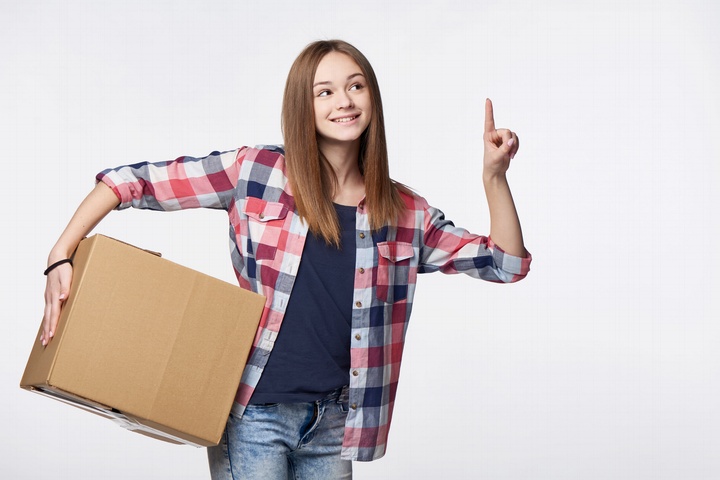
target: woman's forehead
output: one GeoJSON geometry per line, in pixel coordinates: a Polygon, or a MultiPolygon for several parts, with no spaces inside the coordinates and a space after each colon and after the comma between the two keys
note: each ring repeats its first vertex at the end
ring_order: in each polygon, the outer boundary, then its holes
{"type": "Polygon", "coordinates": [[[319,63],[314,76],[314,83],[331,81],[343,80],[350,76],[357,74],[362,74],[362,70],[355,60],[347,54],[333,51],[325,55],[319,63]]]}

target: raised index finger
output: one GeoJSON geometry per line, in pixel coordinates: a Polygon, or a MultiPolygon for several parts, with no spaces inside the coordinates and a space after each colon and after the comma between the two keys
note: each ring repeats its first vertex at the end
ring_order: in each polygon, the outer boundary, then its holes
{"type": "Polygon", "coordinates": [[[491,100],[487,97],[485,105],[485,126],[484,130],[486,133],[495,131],[495,125],[494,121],[493,108],[491,100]]]}

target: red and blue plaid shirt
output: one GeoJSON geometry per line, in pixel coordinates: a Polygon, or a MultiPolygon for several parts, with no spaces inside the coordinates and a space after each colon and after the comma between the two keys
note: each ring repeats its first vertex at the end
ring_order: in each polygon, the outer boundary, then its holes
{"type": "MultiPolygon", "coordinates": [[[[351,338],[351,367],[348,373],[350,407],[346,422],[342,458],[369,462],[384,455],[394,405],[406,330],[411,312],[417,274],[430,272],[461,273],[493,282],[516,282],[527,274],[531,260],[506,254],[486,237],[472,234],[455,226],[421,197],[402,194],[407,209],[397,224],[372,232],[364,200],[358,205],[356,219],[356,255],[351,338]]],[[[301,259],[308,227],[297,214],[286,172],[282,148],[264,146],[211,154],[203,158],[181,157],[173,161],[136,164],[103,171],[96,177],[113,189],[121,201],[118,209],[133,207],[168,211],[201,207],[227,210],[230,224],[231,259],[240,286],[266,296],[266,303],[251,353],[238,390],[233,412],[241,416],[257,384],[278,335],[301,259]]]]}

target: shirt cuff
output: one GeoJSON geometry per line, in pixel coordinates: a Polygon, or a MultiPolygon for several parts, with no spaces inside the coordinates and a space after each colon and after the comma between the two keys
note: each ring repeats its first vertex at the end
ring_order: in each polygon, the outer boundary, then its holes
{"type": "Polygon", "coordinates": [[[529,271],[532,260],[532,256],[528,251],[526,257],[519,257],[507,253],[500,247],[493,242],[491,238],[488,238],[488,247],[492,252],[493,259],[497,267],[498,268],[514,276],[512,280],[513,282],[521,279],[525,277],[529,271]]]}
{"type": "Polygon", "coordinates": [[[119,187],[111,177],[113,170],[106,170],[99,173],[95,176],[96,183],[102,182],[107,185],[114,193],[118,198],[120,202],[115,209],[118,210],[122,210],[128,208],[132,205],[132,196],[129,188],[120,188],[123,184],[121,183],[119,187]],[[125,197],[123,194],[125,192],[125,197]]]}

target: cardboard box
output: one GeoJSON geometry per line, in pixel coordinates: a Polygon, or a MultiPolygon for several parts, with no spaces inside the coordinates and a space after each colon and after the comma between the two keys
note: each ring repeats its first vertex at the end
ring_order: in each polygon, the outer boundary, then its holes
{"type": "Polygon", "coordinates": [[[264,297],[161,258],[157,255],[101,235],[95,235],[81,242],[74,256],[74,276],[70,294],[62,312],[57,330],[51,342],[44,348],[40,343],[40,330],[33,346],[20,386],[25,389],[49,396],[111,419],[128,429],[167,441],[202,446],[216,445],[220,441],[265,302],[264,297]]]}

